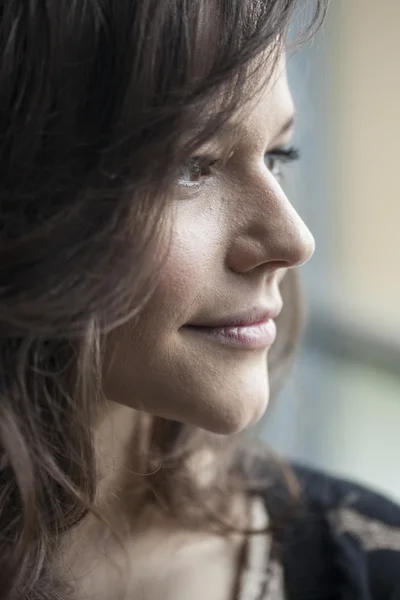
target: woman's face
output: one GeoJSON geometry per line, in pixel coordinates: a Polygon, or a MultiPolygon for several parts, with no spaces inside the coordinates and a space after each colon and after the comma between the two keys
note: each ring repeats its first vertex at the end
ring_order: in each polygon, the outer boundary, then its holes
{"type": "Polygon", "coordinates": [[[287,83],[283,56],[269,85],[246,108],[237,124],[233,146],[230,136],[223,131],[197,153],[211,158],[192,162],[182,170],[173,201],[172,238],[157,290],[137,320],[125,324],[111,333],[108,340],[108,367],[104,389],[108,399],[170,419],[192,424],[219,433],[234,433],[257,421],[265,410],[269,398],[268,353],[274,338],[274,319],[280,311],[282,302],[279,290],[279,284],[287,270],[308,261],[314,251],[314,241],[309,231],[288,201],[278,181],[274,151],[287,147],[292,134],[293,104],[287,83]],[[209,164],[227,153],[229,157],[222,163],[209,164]]]}

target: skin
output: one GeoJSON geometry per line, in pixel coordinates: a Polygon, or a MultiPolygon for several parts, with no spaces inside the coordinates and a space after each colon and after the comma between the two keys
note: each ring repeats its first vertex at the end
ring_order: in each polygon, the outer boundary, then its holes
{"type": "MultiPolygon", "coordinates": [[[[289,143],[292,131],[281,132],[293,115],[293,102],[288,88],[283,57],[268,87],[256,95],[235,124],[235,145],[231,136],[218,135],[202,152],[230,156],[222,167],[217,164],[212,175],[205,177],[200,186],[187,187],[184,180],[177,181],[171,215],[172,227],[167,257],[156,292],[138,318],[116,329],[108,336],[105,378],[106,405],[95,430],[95,444],[98,460],[99,508],[123,540],[125,550],[105,531],[102,523],[91,515],[76,529],[65,535],[58,559],[60,571],[77,587],[76,596],[105,600],[125,597],[127,588],[132,596],[153,599],[202,598],[205,571],[209,582],[209,600],[231,598],[242,541],[240,534],[222,536],[205,531],[188,531],[163,513],[149,509],[137,520],[131,492],[143,477],[132,463],[132,439],[137,412],[131,408],[194,425],[219,433],[234,433],[259,420],[268,403],[268,349],[237,349],[206,340],[181,327],[208,318],[218,318],[281,302],[279,285],[287,270],[298,266],[310,258],[314,249],[314,239],[288,201],[264,157],[266,152],[289,143]]],[[[248,511],[246,499],[240,496],[230,498],[233,522],[238,526],[246,527],[248,511]]],[[[196,477],[210,469],[209,460],[204,466],[198,461],[192,466],[196,477]]]]}
{"type": "Polygon", "coordinates": [[[282,56],[268,85],[256,94],[235,123],[235,143],[222,132],[198,153],[206,152],[216,156],[228,155],[226,162],[216,164],[212,173],[201,178],[198,186],[187,186],[190,173],[186,171],[177,182],[174,194],[170,245],[157,290],[138,319],[124,324],[109,335],[105,384],[106,396],[111,401],[167,418],[191,424],[214,432],[226,434],[237,432],[256,422],[265,411],[269,399],[268,349],[237,349],[213,342],[183,328],[184,324],[198,322],[210,317],[217,319],[261,307],[281,304],[279,284],[288,269],[298,267],[310,258],[314,250],[313,237],[286,197],[265,156],[268,151],[289,144],[293,131],[284,127],[293,118],[294,108],[287,81],[285,65],[282,56]]]}

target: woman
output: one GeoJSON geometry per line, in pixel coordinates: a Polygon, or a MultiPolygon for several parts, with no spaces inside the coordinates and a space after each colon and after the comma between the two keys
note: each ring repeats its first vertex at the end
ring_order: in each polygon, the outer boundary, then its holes
{"type": "MultiPolygon", "coordinates": [[[[3,0],[0,20],[1,192],[0,286],[1,376],[0,417],[0,599],[195,599],[400,599],[400,511],[388,501],[358,487],[294,467],[293,471],[250,450],[238,434],[262,416],[269,398],[285,375],[298,329],[298,299],[294,269],[311,257],[314,239],[285,196],[280,185],[282,163],[298,157],[290,145],[295,113],[285,74],[285,37],[297,0],[93,0],[86,2],[34,2],[3,0]]],[[[319,25],[325,6],[319,1],[312,26],[319,25]]]]}

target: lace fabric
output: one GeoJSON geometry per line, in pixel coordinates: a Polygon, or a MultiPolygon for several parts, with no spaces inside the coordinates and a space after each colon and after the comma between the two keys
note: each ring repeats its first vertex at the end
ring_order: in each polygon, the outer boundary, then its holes
{"type": "MultiPolygon", "coordinates": [[[[238,581],[233,600],[285,600],[282,566],[272,557],[272,538],[269,533],[263,534],[254,534],[246,537],[238,566],[238,581]]],[[[264,500],[259,496],[253,496],[250,502],[250,526],[254,529],[268,529],[269,519],[264,500]]]]}

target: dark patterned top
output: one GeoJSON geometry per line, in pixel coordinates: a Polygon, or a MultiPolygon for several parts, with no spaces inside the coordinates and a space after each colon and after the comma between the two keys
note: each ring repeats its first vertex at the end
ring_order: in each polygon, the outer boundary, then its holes
{"type": "MultiPolygon", "coordinates": [[[[286,600],[400,600],[400,507],[376,493],[359,486],[308,469],[294,467],[302,488],[302,499],[295,515],[277,532],[278,546],[282,556],[285,593],[286,600]]],[[[280,502],[265,493],[265,500],[271,522],[280,502]]]]}

